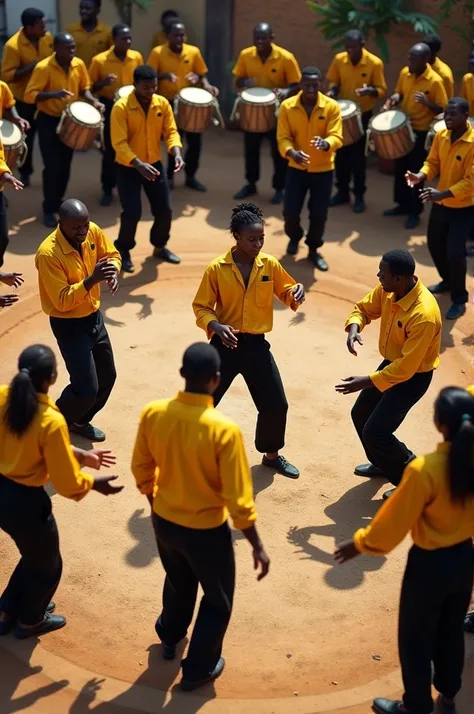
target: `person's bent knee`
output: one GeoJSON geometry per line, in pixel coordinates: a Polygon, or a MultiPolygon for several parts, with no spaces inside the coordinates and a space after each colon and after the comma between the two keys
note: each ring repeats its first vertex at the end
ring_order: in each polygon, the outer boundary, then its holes
{"type": "Polygon", "coordinates": [[[377,446],[382,444],[390,440],[392,434],[382,429],[378,426],[375,426],[369,422],[363,427],[362,432],[362,440],[366,446],[377,446]]]}

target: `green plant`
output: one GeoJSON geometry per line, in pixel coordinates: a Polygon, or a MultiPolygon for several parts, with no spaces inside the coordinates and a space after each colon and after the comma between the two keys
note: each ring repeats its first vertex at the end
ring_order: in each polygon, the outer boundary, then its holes
{"type": "Polygon", "coordinates": [[[425,33],[437,31],[438,23],[435,19],[423,13],[412,11],[410,0],[357,0],[353,2],[349,0],[326,0],[320,3],[308,0],[307,4],[320,18],[315,25],[322,31],[325,40],[335,40],[332,47],[339,48],[343,45],[343,36],[349,29],[360,29],[366,37],[373,35],[384,62],[389,60],[389,50],[386,38],[395,25],[403,23],[411,24],[416,32],[425,33]]]}
{"type": "Polygon", "coordinates": [[[466,16],[465,21],[462,25],[453,25],[445,24],[445,27],[455,32],[465,40],[470,45],[474,38],[473,34],[474,28],[474,0],[465,0],[461,3],[457,0],[442,0],[440,7],[439,21],[445,23],[450,18],[452,10],[457,6],[462,5],[463,13],[466,16]]]}
{"type": "Polygon", "coordinates": [[[147,10],[152,4],[153,0],[115,0],[117,10],[123,22],[127,23],[131,23],[132,19],[132,11],[134,7],[141,11],[147,10]]]}

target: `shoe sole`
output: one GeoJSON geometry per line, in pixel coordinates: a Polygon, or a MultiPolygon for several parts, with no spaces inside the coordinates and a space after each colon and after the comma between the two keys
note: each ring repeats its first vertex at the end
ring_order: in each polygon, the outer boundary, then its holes
{"type": "Polygon", "coordinates": [[[203,680],[198,683],[187,682],[186,680],[182,680],[179,686],[182,691],[186,692],[190,692],[217,680],[222,674],[225,668],[225,664],[219,673],[204,680],[203,680]]]}
{"type": "Polygon", "coordinates": [[[16,639],[22,640],[27,639],[31,637],[39,637],[61,629],[65,627],[67,623],[66,619],[63,623],[54,627],[47,628],[42,631],[36,631],[32,633],[28,633],[24,634],[15,632],[16,639]]]}

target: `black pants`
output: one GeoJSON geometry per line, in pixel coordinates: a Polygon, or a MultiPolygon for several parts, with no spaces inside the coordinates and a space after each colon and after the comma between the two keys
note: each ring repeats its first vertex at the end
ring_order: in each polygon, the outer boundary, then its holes
{"type": "Polygon", "coordinates": [[[73,150],[66,146],[59,138],[56,132],[60,119],[56,117],[52,117],[39,111],[37,119],[38,138],[44,167],[43,172],[43,212],[48,213],[54,213],[58,212],[67,190],[73,156],[73,150]]]}
{"type": "Polygon", "coordinates": [[[286,177],[284,207],[283,211],[286,234],[292,242],[298,243],[304,235],[304,231],[301,225],[301,214],[307,193],[309,192],[308,208],[309,212],[309,226],[306,239],[306,243],[310,251],[315,251],[322,246],[324,242],[323,237],[328,214],[329,199],[331,195],[333,180],[333,171],[315,173],[288,167],[286,177]]]}
{"type": "Polygon", "coordinates": [[[116,154],[111,142],[111,129],[110,122],[111,112],[114,105],[113,101],[104,97],[100,97],[100,101],[105,105],[103,137],[104,137],[104,145],[102,149],[102,156],[101,179],[102,188],[104,193],[111,194],[116,185],[116,169],[115,158],[116,154]]]}
{"type": "Polygon", "coordinates": [[[353,187],[352,189],[356,199],[361,199],[364,195],[366,191],[366,157],[365,153],[366,143],[366,137],[365,135],[372,112],[370,111],[362,114],[362,122],[364,130],[364,136],[358,141],[351,145],[341,147],[336,153],[335,162],[336,185],[339,193],[344,199],[349,199],[350,191],[350,184],[351,176],[353,179],[353,187]]]}
{"type": "Polygon", "coordinates": [[[423,183],[411,189],[406,182],[405,175],[406,171],[411,171],[415,173],[419,172],[427,156],[427,152],[425,148],[425,144],[427,133],[426,131],[415,131],[416,141],[414,148],[409,154],[395,161],[394,196],[394,202],[400,206],[404,212],[412,216],[418,217],[423,211],[423,204],[419,196],[423,187],[423,183]]]}
{"type": "Polygon", "coordinates": [[[214,395],[214,402],[216,407],[237,375],[242,374],[258,412],[255,440],[256,449],[261,453],[274,453],[284,447],[288,404],[279,371],[264,335],[253,335],[241,332],[238,336],[238,347],[232,350],[224,346],[218,336],[213,336],[211,343],[219,352],[221,359],[221,382],[214,395]]]}
{"type": "Polygon", "coordinates": [[[135,247],[135,237],[138,224],[141,218],[141,188],[143,188],[148,199],[154,220],[150,233],[150,240],[153,246],[159,248],[164,247],[169,240],[172,216],[171,201],[169,186],[161,161],[153,165],[161,172],[156,181],[148,181],[134,168],[116,164],[117,185],[122,208],[120,229],[118,238],[115,244],[118,250],[123,253],[127,253],[135,247]]]}
{"type": "Polygon", "coordinates": [[[116,379],[116,372],[112,347],[101,312],[98,311],[86,317],[69,319],[50,317],[51,328],[56,339],[70,377],[70,384],[65,388],[57,401],[57,405],[69,425],[76,423],[83,425],[89,423],[93,418],[105,405],[110,395],[116,379]]]}
{"type": "MultiPolygon", "coordinates": [[[[194,178],[199,166],[199,162],[202,145],[202,133],[179,131],[179,133],[182,139],[186,141],[187,147],[184,155],[185,167],[185,174],[188,179],[194,178]]],[[[173,180],[174,176],[175,163],[173,155],[169,154],[168,159],[167,175],[169,180],[173,180]]]]}
{"type": "Polygon", "coordinates": [[[0,474],[0,528],[12,538],[20,553],[21,557],[0,599],[0,610],[20,620],[21,624],[32,625],[37,624],[43,617],[61,579],[62,567],[57,526],[53,515],[51,501],[43,487],[31,487],[19,484],[0,474]]]}
{"type": "Polygon", "coordinates": [[[244,132],[245,170],[246,181],[250,184],[256,184],[260,178],[260,160],[261,146],[264,139],[268,139],[270,143],[272,160],[273,160],[273,170],[272,187],[276,190],[280,191],[284,189],[285,185],[285,176],[288,161],[280,155],[278,148],[275,128],[269,132],[265,133],[249,132],[244,132]]]}
{"type": "Polygon", "coordinates": [[[23,176],[30,176],[33,172],[33,166],[34,144],[37,129],[37,125],[35,116],[36,112],[36,105],[32,104],[28,104],[20,100],[16,100],[16,108],[20,116],[21,117],[29,122],[31,128],[26,134],[26,143],[28,151],[27,156],[20,170],[20,174],[23,176]]]}
{"type": "Polygon", "coordinates": [[[9,243],[8,226],[6,203],[3,191],[0,191],[0,267],[2,267],[4,262],[4,256],[7,249],[9,243]]]}
{"type": "Polygon", "coordinates": [[[230,530],[227,522],[217,528],[200,530],[188,528],[172,523],[153,514],[153,522],[160,558],[166,573],[163,595],[163,609],[157,624],[157,631],[161,640],[168,645],[175,645],[184,638],[191,623],[196,602],[199,584],[204,592],[186,657],[182,662],[183,674],[187,679],[198,680],[209,676],[221,656],[223,641],[231,616],[235,585],[235,569],[234,554],[230,530]]]}
{"type": "Polygon", "coordinates": [[[451,287],[451,296],[454,303],[462,304],[468,302],[469,295],[466,289],[466,274],[467,270],[466,251],[466,243],[474,223],[474,206],[459,208],[452,208],[437,204],[433,204],[430,215],[427,232],[429,250],[434,263],[443,281],[451,287]]]}
{"type": "MultiPolygon", "coordinates": [[[[423,396],[429,388],[433,375],[433,371],[417,373],[408,380],[400,383],[383,392],[379,391],[376,387],[370,387],[361,391],[352,409],[351,414],[352,419],[369,461],[382,470],[389,481],[396,486],[400,483],[405,467],[415,457],[412,451],[404,444],[397,439],[394,434],[404,420],[409,411],[423,396]]],[[[385,359],[378,368],[378,371],[391,363],[385,359]]]]}
{"type": "Polygon", "coordinates": [[[432,662],[434,666],[434,687],[447,698],[454,698],[461,688],[461,679],[464,663],[464,638],[463,623],[470,601],[473,582],[473,556],[472,543],[470,539],[451,547],[430,551],[414,546],[410,549],[402,586],[399,620],[399,653],[405,690],[404,705],[413,714],[432,714],[433,702],[431,694],[432,662]]]}

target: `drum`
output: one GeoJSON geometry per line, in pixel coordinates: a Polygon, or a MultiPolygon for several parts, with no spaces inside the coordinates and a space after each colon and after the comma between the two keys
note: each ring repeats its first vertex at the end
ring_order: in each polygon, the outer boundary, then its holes
{"type": "Polygon", "coordinates": [[[129,95],[134,89],[134,85],[124,85],[117,90],[115,94],[114,100],[117,101],[117,100],[129,95]]]}
{"type": "Polygon", "coordinates": [[[0,121],[0,132],[4,148],[5,161],[12,172],[18,167],[22,166],[26,158],[28,151],[24,135],[19,127],[16,124],[4,119],[0,121]]]}
{"type": "Polygon", "coordinates": [[[203,133],[213,119],[217,125],[223,125],[223,121],[217,100],[210,92],[204,89],[196,87],[186,87],[181,90],[175,99],[175,112],[177,119],[177,127],[186,132],[199,133],[203,133]],[[217,119],[213,116],[217,114],[217,119]]]}
{"type": "Polygon", "coordinates": [[[343,140],[344,146],[352,145],[361,139],[364,134],[362,123],[361,112],[359,105],[354,102],[349,100],[342,99],[338,101],[341,111],[341,115],[343,123],[343,140]]]}
{"type": "MultiPolygon", "coordinates": [[[[440,131],[446,129],[446,125],[443,119],[436,119],[431,125],[428,133],[426,138],[425,147],[426,151],[430,151],[435,135],[440,131]]],[[[469,117],[468,121],[474,129],[474,118],[469,117]]]]}
{"type": "Polygon", "coordinates": [[[243,130],[248,132],[265,133],[270,131],[275,128],[278,108],[278,100],[276,95],[271,89],[256,87],[248,89],[242,91],[240,95],[236,100],[231,118],[236,118],[240,117],[240,125],[243,130]]]}
{"type": "Polygon", "coordinates": [[[82,101],[73,101],[67,106],[62,115],[57,130],[57,134],[62,142],[72,149],[80,151],[87,150],[93,146],[99,132],[103,131],[103,121],[101,113],[89,103],[82,101]]]}
{"type": "Polygon", "coordinates": [[[381,112],[370,119],[367,135],[367,143],[376,153],[380,157],[384,159],[398,159],[408,154],[414,148],[415,142],[415,136],[408,116],[403,112],[399,110],[389,110],[381,112]]]}

